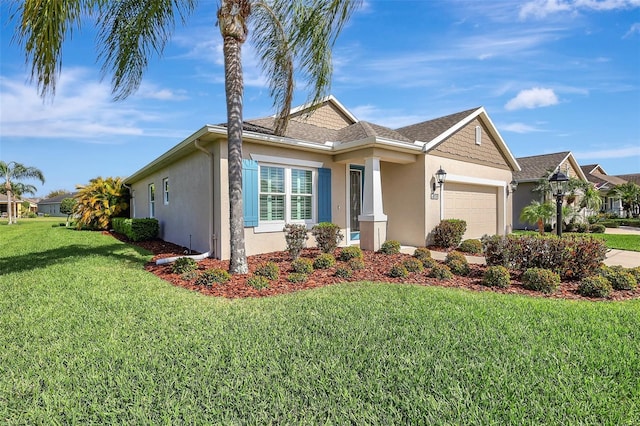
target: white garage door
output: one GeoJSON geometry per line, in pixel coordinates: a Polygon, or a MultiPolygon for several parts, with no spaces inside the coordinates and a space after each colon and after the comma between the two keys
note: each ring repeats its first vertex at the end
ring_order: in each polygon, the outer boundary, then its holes
{"type": "Polygon", "coordinates": [[[454,183],[445,183],[443,195],[444,200],[444,219],[461,219],[466,221],[467,225],[467,230],[463,239],[474,238],[479,238],[485,234],[493,235],[497,233],[497,225],[498,221],[497,208],[497,188],[495,187],[454,183]]]}

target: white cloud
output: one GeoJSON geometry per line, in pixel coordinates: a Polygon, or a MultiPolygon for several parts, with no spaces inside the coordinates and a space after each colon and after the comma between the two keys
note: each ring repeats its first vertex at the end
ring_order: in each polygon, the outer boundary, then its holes
{"type": "Polygon", "coordinates": [[[520,19],[526,19],[530,17],[541,19],[551,15],[565,12],[576,13],[587,10],[598,11],[606,11],[630,9],[640,7],[640,0],[535,0],[525,3],[521,8],[519,14],[520,19]]]}
{"type": "Polygon", "coordinates": [[[633,23],[628,32],[622,37],[626,39],[634,35],[635,34],[640,34],[640,23],[633,23]]]}
{"type": "Polygon", "coordinates": [[[544,88],[534,88],[520,91],[516,97],[507,102],[505,109],[510,110],[514,110],[526,108],[529,109],[549,106],[558,104],[558,98],[552,89],[544,88]]]}
{"type": "Polygon", "coordinates": [[[570,5],[566,2],[562,0],[535,0],[524,4],[520,10],[519,15],[521,19],[525,19],[532,15],[535,18],[543,18],[550,14],[572,10],[571,9],[570,5]]]}
{"type": "Polygon", "coordinates": [[[574,152],[574,156],[578,159],[603,159],[626,158],[638,156],[640,157],[640,146],[629,146],[616,149],[598,150],[578,152],[574,152]]]}
{"type": "Polygon", "coordinates": [[[498,126],[501,131],[517,133],[522,134],[536,132],[541,132],[542,130],[533,126],[518,122],[514,123],[506,124],[498,126]]]}

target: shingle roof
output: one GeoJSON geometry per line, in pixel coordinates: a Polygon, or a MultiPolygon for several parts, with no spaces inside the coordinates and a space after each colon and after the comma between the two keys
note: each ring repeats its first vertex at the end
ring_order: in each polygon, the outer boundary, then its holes
{"type": "Polygon", "coordinates": [[[379,137],[403,142],[412,143],[412,140],[389,128],[368,122],[364,121],[360,121],[356,123],[339,130],[335,142],[347,142],[365,139],[368,137],[379,137]]]}
{"type": "Polygon", "coordinates": [[[480,109],[478,107],[438,118],[411,125],[396,129],[396,131],[413,141],[417,141],[428,142],[434,139],[461,121],[472,113],[480,109]]]}
{"type": "MultiPolygon", "coordinates": [[[[320,143],[336,140],[337,132],[338,131],[320,127],[310,124],[292,120],[288,124],[287,129],[285,133],[285,137],[320,143]]],[[[274,121],[274,117],[265,117],[263,118],[253,119],[245,121],[245,126],[244,130],[273,135],[274,121]]],[[[222,125],[227,126],[226,123],[222,125]]]]}
{"type": "Polygon", "coordinates": [[[638,185],[640,185],[640,173],[636,173],[634,174],[616,175],[615,177],[622,179],[628,182],[632,182],[638,185]]]}
{"type": "Polygon", "coordinates": [[[46,199],[44,199],[39,201],[38,204],[44,204],[59,203],[66,198],[72,198],[78,193],[76,192],[72,193],[68,193],[62,194],[46,199]]]}
{"type": "Polygon", "coordinates": [[[550,173],[558,167],[570,153],[568,150],[564,152],[526,157],[521,157],[516,159],[521,168],[521,172],[513,172],[514,179],[517,181],[535,180],[549,177],[550,173]]]}

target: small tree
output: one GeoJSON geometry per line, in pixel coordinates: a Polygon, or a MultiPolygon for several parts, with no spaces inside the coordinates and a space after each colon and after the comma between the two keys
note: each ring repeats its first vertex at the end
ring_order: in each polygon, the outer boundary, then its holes
{"type": "Polygon", "coordinates": [[[533,200],[532,203],[522,209],[520,216],[520,220],[533,225],[537,224],[540,235],[544,235],[544,223],[548,220],[553,217],[554,212],[554,208],[553,204],[548,202],[542,203],[533,200]]]}
{"type": "Polygon", "coordinates": [[[78,203],[75,212],[78,216],[77,227],[81,228],[84,226],[96,229],[108,229],[110,222],[113,217],[117,217],[127,211],[129,196],[128,190],[123,184],[122,178],[114,178],[110,177],[105,179],[98,177],[91,180],[88,185],[77,185],[78,192],[75,197],[78,203]]]}
{"type": "Polygon", "coordinates": [[[622,205],[626,217],[631,217],[632,212],[636,206],[640,205],[640,186],[631,181],[623,184],[617,185],[609,191],[608,196],[617,199],[621,200],[622,205]]]}
{"type": "Polygon", "coordinates": [[[77,204],[77,201],[73,198],[66,198],[61,201],[60,210],[60,212],[67,215],[66,227],[70,226],[69,225],[69,220],[71,215],[73,214],[77,204]]]}

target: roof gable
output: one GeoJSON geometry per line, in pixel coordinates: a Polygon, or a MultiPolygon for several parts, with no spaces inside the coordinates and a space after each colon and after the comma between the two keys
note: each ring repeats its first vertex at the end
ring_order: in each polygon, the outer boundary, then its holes
{"type": "Polygon", "coordinates": [[[570,151],[564,151],[555,153],[532,156],[518,158],[517,160],[520,165],[522,170],[514,174],[514,179],[519,182],[533,181],[545,178],[549,178],[552,174],[563,166],[568,168],[567,172],[570,178],[572,173],[580,180],[587,181],[588,179],[584,172],[583,168],[579,166],[573,155],[570,151]]]}

